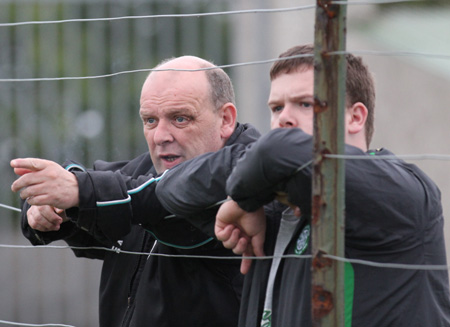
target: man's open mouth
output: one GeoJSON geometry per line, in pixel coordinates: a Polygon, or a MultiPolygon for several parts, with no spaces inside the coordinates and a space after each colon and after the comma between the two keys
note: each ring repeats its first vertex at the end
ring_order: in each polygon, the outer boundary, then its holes
{"type": "Polygon", "coordinates": [[[179,156],[162,156],[161,158],[166,161],[171,162],[172,162],[179,158],[179,156]]]}

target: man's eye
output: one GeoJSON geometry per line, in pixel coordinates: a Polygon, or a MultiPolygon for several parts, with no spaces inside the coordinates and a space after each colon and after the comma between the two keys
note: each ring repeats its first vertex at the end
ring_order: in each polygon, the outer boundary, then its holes
{"type": "Polygon", "coordinates": [[[182,123],[187,121],[188,119],[186,117],[180,116],[178,117],[176,117],[175,120],[177,123],[182,123]]]}
{"type": "Polygon", "coordinates": [[[310,102],[300,102],[300,106],[307,108],[312,108],[313,106],[314,105],[310,102]]]}
{"type": "Polygon", "coordinates": [[[153,124],[157,121],[153,118],[149,118],[145,121],[149,124],[153,124]]]}
{"type": "Polygon", "coordinates": [[[276,107],[272,107],[272,112],[278,112],[282,110],[283,110],[283,106],[274,106],[276,107]]]}

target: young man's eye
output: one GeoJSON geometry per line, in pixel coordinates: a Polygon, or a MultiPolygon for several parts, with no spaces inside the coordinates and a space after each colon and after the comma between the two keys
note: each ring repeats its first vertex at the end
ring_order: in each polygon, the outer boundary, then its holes
{"type": "Polygon", "coordinates": [[[311,108],[313,107],[313,103],[309,102],[300,102],[300,106],[307,108],[311,108]]]}

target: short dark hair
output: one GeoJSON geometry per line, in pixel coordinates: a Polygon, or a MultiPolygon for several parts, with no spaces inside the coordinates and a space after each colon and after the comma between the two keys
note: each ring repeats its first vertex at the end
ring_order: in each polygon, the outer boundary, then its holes
{"type": "MultiPolygon", "coordinates": [[[[350,54],[346,54],[347,66],[346,91],[347,104],[350,106],[358,102],[364,103],[368,110],[368,114],[365,126],[365,132],[366,144],[369,147],[373,135],[374,129],[375,90],[373,78],[366,65],[363,63],[362,58],[350,54]]],[[[303,54],[308,56],[300,57],[278,61],[273,64],[270,70],[270,77],[271,81],[280,75],[289,73],[297,70],[314,68],[314,45],[301,45],[295,46],[280,54],[279,58],[294,56],[303,54]]]]}

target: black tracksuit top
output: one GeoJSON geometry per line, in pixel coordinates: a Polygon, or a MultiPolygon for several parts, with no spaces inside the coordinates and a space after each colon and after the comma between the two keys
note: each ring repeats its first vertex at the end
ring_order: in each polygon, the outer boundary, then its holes
{"type": "MultiPolygon", "coordinates": [[[[63,224],[60,231],[43,233],[32,230],[27,224],[25,207],[22,223],[23,234],[34,244],[45,244],[58,239],[64,239],[70,246],[105,246],[127,251],[184,256],[195,255],[220,257],[217,259],[204,259],[184,257],[170,257],[126,254],[100,250],[73,250],[77,256],[104,260],[101,276],[99,314],[101,327],[130,326],[140,327],[145,326],[169,327],[176,326],[237,326],[243,278],[239,271],[240,260],[219,259],[223,256],[233,256],[232,252],[224,248],[221,243],[215,240],[211,231],[205,233],[178,217],[165,219],[169,213],[159,204],[154,191],[158,179],[152,166],[150,155],[146,153],[130,161],[111,163],[96,161],[93,170],[87,170],[72,161],[64,165],[76,175],[80,189],[80,208],[69,209],[68,213],[72,220],[63,224]]],[[[247,145],[255,141],[261,135],[253,126],[239,123],[222,152],[224,159],[235,162],[247,145]]],[[[214,196],[221,198],[225,195],[224,186],[227,175],[223,179],[221,190],[207,189],[203,193],[219,192],[214,196]]],[[[213,221],[217,207],[201,214],[213,221]]]]}

